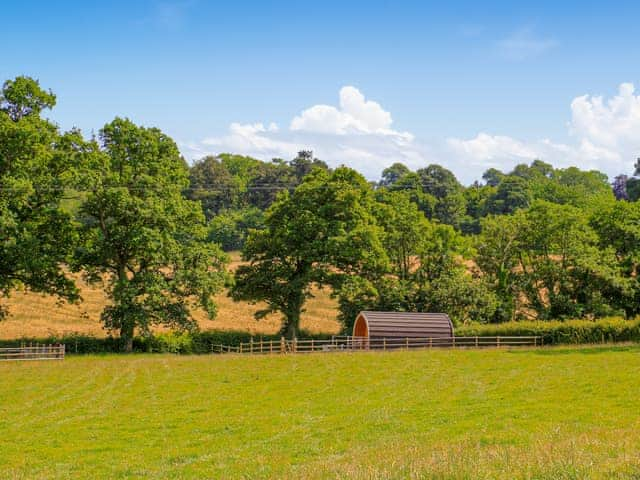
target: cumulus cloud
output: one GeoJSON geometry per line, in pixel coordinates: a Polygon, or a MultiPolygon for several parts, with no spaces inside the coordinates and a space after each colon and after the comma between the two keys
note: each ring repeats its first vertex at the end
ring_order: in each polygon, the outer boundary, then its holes
{"type": "Polygon", "coordinates": [[[409,132],[397,132],[391,128],[392,122],[391,114],[383,109],[379,103],[371,100],[366,100],[363,94],[356,88],[352,86],[344,86],[339,93],[339,108],[328,105],[315,105],[305,110],[293,119],[290,126],[291,130],[317,133],[341,135],[356,134],[367,134],[389,136],[395,136],[410,141],[414,138],[409,132]]]}
{"type": "Polygon", "coordinates": [[[569,124],[569,134],[574,140],[572,144],[556,143],[549,139],[543,139],[531,142],[523,142],[510,137],[481,133],[474,138],[468,139],[451,138],[447,140],[448,146],[456,153],[464,156],[468,162],[478,165],[499,166],[504,167],[518,161],[528,161],[536,158],[540,158],[559,166],[577,165],[583,168],[592,168],[599,169],[611,175],[627,171],[640,152],[640,96],[635,95],[635,86],[630,83],[622,83],[618,90],[618,94],[607,100],[600,96],[583,95],[576,98],[571,102],[571,120],[569,124]]]}
{"type": "Polygon", "coordinates": [[[226,135],[206,139],[200,142],[182,145],[183,151],[191,158],[227,151],[254,156],[261,159],[280,158],[293,158],[298,151],[311,148],[317,156],[335,166],[343,164],[356,168],[371,178],[377,178],[383,168],[397,160],[416,168],[425,163],[424,149],[415,144],[413,134],[393,130],[391,114],[375,101],[369,100],[354,86],[345,86],[340,90],[338,105],[314,105],[304,110],[292,119],[288,129],[280,129],[274,122],[267,126],[261,123],[248,124],[232,123],[226,135]]]}
{"type": "Polygon", "coordinates": [[[377,179],[384,168],[399,161],[414,169],[423,167],[431,163],[439,163],[451,169],[463,181],[469,183],[479,178],[485,170],[492,167],[507,171],[517,164],[539,158],[560,167],[575,165],[582,168],[602,170],[612,176],[629,170],[634,161],[640,154],[640,96],[636,95],[634,85],[624,82],[619,88],[618,93],[609,99],[598,96],[585,95],[575,98],[571,103],[571,118],[567,128],[571,141],[564,143],[543,139],[525,141],[505,135],[481,132],[471,138],[453,137],[429,143],[420,143],[411,133],[398,131],[393,128],[392,115],[376,102],[368,99],[355,87],[345,87],[340,90],[338,105],[317,105],[309,107],[293,118],[287,128],[280,128],[274,123],[231,124],[226,134],[181,146],[188,158],[198,158],[208,154],[231,152],[249,155],[266,160],[273,158],[292,159],[299,150],[312,149],[316,155],[334,166],[344,164],[357,169],[372,179],[377,179]]]}

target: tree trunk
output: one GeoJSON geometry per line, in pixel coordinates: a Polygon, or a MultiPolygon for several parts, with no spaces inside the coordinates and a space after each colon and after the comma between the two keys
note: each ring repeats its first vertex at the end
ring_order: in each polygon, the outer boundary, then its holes
{"type": "Polygon", "coordinates": [[[299,320],[298,316],[298,320],[290,318],[287,318],[287,323],[284,330],[284,335],[288,340],[292,340],[292,339],[297,337],[297,328],[299,320]]]}
{"type": "MultiPolygon", "coordinates": [[[[123,343],[122,346],[124,352],[131,353],[133,350],[133,340],[135,324],[133,323],[127,322],[125,318],[120,319],[121,324],[120,333],[120,337],[123,343]]],[[[125,263],[121,263],[118,267],[118,282],[121,284],[126,284],[128,280],[125,263]]],[[[122,304],[122,299],[113,299],[118,303],[122,304]]]]}
{"type": "Polygon", "coordinates": [[[120,330],[120,337],[123,343],[122,347],[125,352],[130,353],[133,351],[133,341],[134,329],[133,325],[123,325],[120,330]]]}

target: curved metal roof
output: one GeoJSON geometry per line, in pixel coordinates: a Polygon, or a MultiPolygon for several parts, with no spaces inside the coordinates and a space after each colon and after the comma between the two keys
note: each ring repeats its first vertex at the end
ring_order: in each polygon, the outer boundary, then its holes
{"type": "Polygon", "coordinates": [[[358,318],[363,317],[366,322],[368,329],[369,337],[385,337],[389,338],[398,337],[416,337],[431,338],[452,337],[454,333],[453,325],[448,315],[443,313],[388,312],[376,311],[361,311],[354,324],[354,334],[358,318]]]}

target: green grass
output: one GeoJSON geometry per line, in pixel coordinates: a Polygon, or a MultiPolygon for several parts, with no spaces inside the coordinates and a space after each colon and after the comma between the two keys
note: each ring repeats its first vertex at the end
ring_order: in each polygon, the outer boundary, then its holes
{"type": "Polygon", "coordinates": [[[640,478],[640,348],[634,347],[535,350],[531,351],[436,351],[255,357],[138,355],[133,356],[69,357],[64,362],[0,363],[0,478],[348,478],[360,479],[413,478],[640,478]]]}

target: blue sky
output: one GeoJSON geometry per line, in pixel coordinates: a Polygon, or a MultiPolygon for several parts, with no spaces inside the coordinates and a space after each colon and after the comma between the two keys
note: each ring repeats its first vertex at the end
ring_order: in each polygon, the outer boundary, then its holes
{"type": "Polygon", "coordinates": [[[540,156],[559,165],[577,164],[614,174],[630,168],[640,151],[640,100],[629,84],[640,84],[640,30],[636,27],[640,6],[637,2],[428,2],[424,1],[208,2],[204,0],[61,2],[23,0],[4,4],[0,13],[0,79],[31,75],[58,95],[58,105],[50,116],[66,129],[76,125],[89,134],[117,115],[162,128],[176,140],[188,158],[229,149],[262,157],[285,156],[306,146],[333,164],[350,164],[375,179],[382,167],[398,160],[417,168],[432,162],[444,163],[468,183],[492,166],[508,169],[516,163],[540,156]]]}

